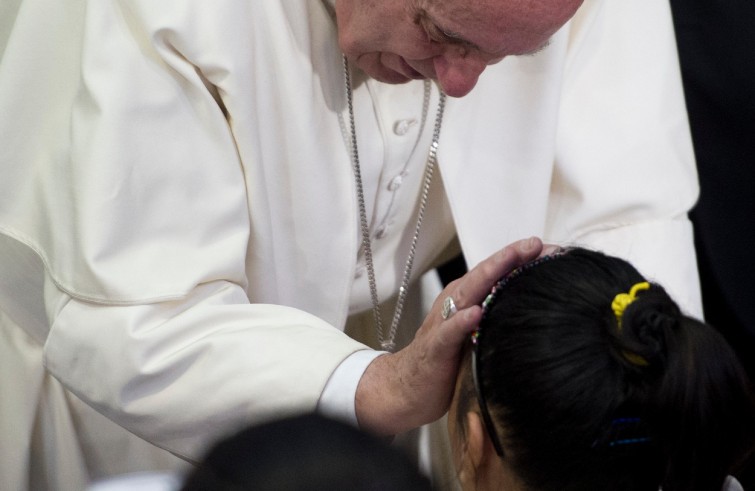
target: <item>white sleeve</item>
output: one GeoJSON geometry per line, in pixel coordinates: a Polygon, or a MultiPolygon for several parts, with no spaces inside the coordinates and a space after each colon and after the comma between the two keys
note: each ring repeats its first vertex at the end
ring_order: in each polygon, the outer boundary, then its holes
{"type": "Polygon", "coordinates": [[[355,400],[358,383],[368,366],[378,357],[386,353],[385,352],[369,350],[361,350],[352,354],[342,362],[329,378],[318,402],[318,410],[322,413],[333,418],[345,421],[353,425],[358,426],[355,408],[355,400]]]}
{"type": "Polygon", "coordinates": [[[701,316],[701,304],[691,224],[686,215],[696,202],[699,190],[669,4],[653,0],[638,0],[630,2],[611,2],[587,0],[573,20],[570,29],[558,123],[556,157],[546,228],[546,240],[584,245],[629,259],[642,273],[664,285],[689,314],[701,316]]]}
{"type": "Polygon", "coordinates": [[[314,410],[326,383],[337,366],[352,353],[367,348],[318,318],[302,311],[277,305],[249,304],[244,291],[234,284],[219,281],[199,286],[182,300],[143,305],[102,305],[75,300],[48,283],[46,297],[50,316],[54,319],[45,346],[45,365],[50,372],[75,394],[110,419],[156,445],[189,460],[197,460],[211,441],[241,425],[293,412],[314,410]]]}

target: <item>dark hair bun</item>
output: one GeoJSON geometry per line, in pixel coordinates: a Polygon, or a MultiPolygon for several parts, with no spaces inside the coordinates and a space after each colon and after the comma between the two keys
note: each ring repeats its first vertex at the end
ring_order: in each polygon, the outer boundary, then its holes
{"type": "Polygon", "coordinates": [[[650,370],[655,372],[664,368],[667,357],[667,350],[670,340],[680,325],[682,314],[677,304],[672,300],[663,287],[656,284],[651,284],[651,289],[639,292],[636,300],[627,307],[621,319],[621,327],[617,328],[619,353],[623,364],[628,365],[634,370],[650,370]]]}

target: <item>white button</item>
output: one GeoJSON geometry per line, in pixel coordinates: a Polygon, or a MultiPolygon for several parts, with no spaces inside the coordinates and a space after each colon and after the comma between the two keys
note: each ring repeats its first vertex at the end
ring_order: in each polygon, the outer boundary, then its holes
{"type": "Polygon", "coordinates": [[[362,265],[357,265],[355,272],[355,278],[360,278],[364,275],[365,271],[365,267],[362,265]]]}
{"type": "Polygon", "coordinates": [[[409,174],[406,172],[402,172],[402,173],[396,176],[392,179],[388,185],[387,189],[390,191],[394,191],[398,189],[402,185],[404,177],[409,174]]]}
{"type": "Polygon", "coordinates": [[[387,227],[386,225],[382,225],[376,232],[376,238],[379,239],[383,239],[387,234],[387,227]]]}
{"type": "Polygon", "coordinates": [[[403,136],[407,134],[412,126],[417,124],[417,119],[406,119],[404,120],[400,120],[395,122],[393,128],[394,133],[399,136],[403,136]]]}

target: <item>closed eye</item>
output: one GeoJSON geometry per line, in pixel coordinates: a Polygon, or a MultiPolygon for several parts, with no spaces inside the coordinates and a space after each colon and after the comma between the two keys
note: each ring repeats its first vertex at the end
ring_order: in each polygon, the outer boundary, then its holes
{"type": "Polygon", "coordinates": [[[423,9],[415,17],[415,23],[422,28],[429,42],[437,44],[443,44],[463,47],[465,53],[471,50],[479,50],[478,46],[464,39],[458,34],[447,31],[436,25],[429,17],[423,9]]]}
{"type": "Polygon", "coordinates": [[[415,17],[415,24],[422,28],[429,42],[438,43],[443,43],[447,41],[441,30],[427,18],[426,13],[422,10],[417,13],[415,17]]]}

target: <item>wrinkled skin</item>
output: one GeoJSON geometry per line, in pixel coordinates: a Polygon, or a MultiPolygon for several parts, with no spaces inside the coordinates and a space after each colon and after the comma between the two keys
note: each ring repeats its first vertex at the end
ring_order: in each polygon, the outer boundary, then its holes
{"type": "Polygon", "coordinates": [[[544,246],[538,238],[519,240],[499,251],[477,265],[465,275],[449,284],[436,299],[429,313],[410,344],[398,352],[379,356],[368,367],[358,384],[355,403],[357,419],[361,427],[378,434],[389,435],[400,433],[434,421],[447,412],[452,398],[457,378],[461,348],[479,323],[483,312],[480,305],[498,279],[515,268],[539,256],[554,251],[555,246],[544,246]],[[458,312],[444,320],[441,314],[442,302],[448,296],[453,297],[458,312]]]}
{"type": "Polygon", "coordinates": [[[545,46],[551,36],[571,18],[583,0],[338,0],[336,4],[339,44],[349,61],[377,80],[389,83],[404,83],[413,79],[434,79],[449,96],[462,97],[472,90],[481,74],[487,66],[499,62],[506,56],[532,54],[545,46]]]}

